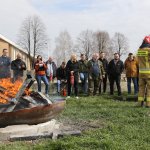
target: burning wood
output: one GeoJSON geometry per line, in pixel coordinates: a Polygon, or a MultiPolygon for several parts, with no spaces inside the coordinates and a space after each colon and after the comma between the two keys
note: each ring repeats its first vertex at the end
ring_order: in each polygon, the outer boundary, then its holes
{"type": "Polygon", "coordinates": [[[35,124],[45,122],[53,118],[64,109],[64,107],[65,103],[64,98],[53,98],[53,99],[49,97],[47,98],[46,96],[39,92],[29,91],[30,87],[31,87],[35,80],[34,77],[33,78],[31,74],[28,74],[26,79],[25,79],[23,83],[21,81],[17,81],[13,84],[10,79],[4,79],[0,80],[0,103],[4,103],[0,105],[0,127],[13,124],[26,124],[24,123],[31,124],[35,124]]]}
{"type": "Polygon", "coordinates": [[[5,79],[4,79],[1,81],[0,82],[2,83],[0,89],[0,99],[3,100],[3,104],[4,102],[6,103],[10,102],[13,104],[11,105],[2,112],[12,112],[14,110],[27,107],[27,104],[29,107],[33,106],[49,104],[52,104],[53,100],[49,98],[46,97],[46,96],[39,92],[34,92],[29,91],[30,87],[31,87],[35,80],[31,74],[27,74],[27,77],[23,83],[19,82],[21,81],[16,81],[15,83],[11,83],[11,80],[5,79]]]}
{"type": "Polygon", "coordinates": [[[14,83],[12,83],[10,78],[5,78],[7,79],[0,79],[0,86],[1,84],[0,89],[0,103],[8,103],[11,98],[15,98],[16,95],[20,88],[22,84],[22,83],[21,81],[17,81],[14,83]]]}

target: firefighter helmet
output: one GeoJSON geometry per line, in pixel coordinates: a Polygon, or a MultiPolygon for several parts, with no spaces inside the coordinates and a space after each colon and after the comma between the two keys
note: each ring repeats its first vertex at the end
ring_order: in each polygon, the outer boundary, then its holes
{"type": "Polygon", "coordinates": [[[150,44],[150,36],[146,36],[144,39],[145,43],[150,44]]]}

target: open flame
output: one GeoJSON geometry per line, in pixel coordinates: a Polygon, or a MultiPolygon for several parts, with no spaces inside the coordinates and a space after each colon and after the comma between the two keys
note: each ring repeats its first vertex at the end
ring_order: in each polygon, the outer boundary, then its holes
{"type": "Polygon", "coordinates": [[[15,98],[15,97],[19,90],[22,85],[22,81],[18,80],[14,82],[16,83],[12,83],[11,79],[9,78],[3,78],[5,79],[0,79],[0,103],[8,103],[8,102],[11,98],[15,98]]]}

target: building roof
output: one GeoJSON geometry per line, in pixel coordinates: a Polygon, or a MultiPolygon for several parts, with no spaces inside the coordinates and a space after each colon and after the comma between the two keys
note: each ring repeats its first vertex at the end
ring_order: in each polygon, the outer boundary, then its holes
{"type": "Polygon", "coordinates": [[[8,39],[4,36],[0,34],[0,39],[1,39],[6,42],[13,46],[14,47],[20,50],[24,53],[27,54],[26,50],[21,47],[12,41],[8,39]]]}

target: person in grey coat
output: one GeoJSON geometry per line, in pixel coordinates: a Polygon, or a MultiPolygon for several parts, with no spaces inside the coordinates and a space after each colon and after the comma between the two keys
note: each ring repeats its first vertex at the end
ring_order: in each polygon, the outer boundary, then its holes
{"type": "Polygon", "coordinates": [[[11,76],[10,68],[11,62],[11,61],[10,57],[7,56],[8,52],[8,50],[7,49],[3,49],[3,53],[1,57],[0,58],[0,78],[10,78],[11,76]]]}
{"type": "Polygon", "coordinates": [[[56,76],[56,73],[57,67],[51,56],[50,56],[48,60],[46,62],[47,67],[46,74],[47,77],[50,82],[50,76],[52,76],[52,79],[53,81],[56,76]]]}

